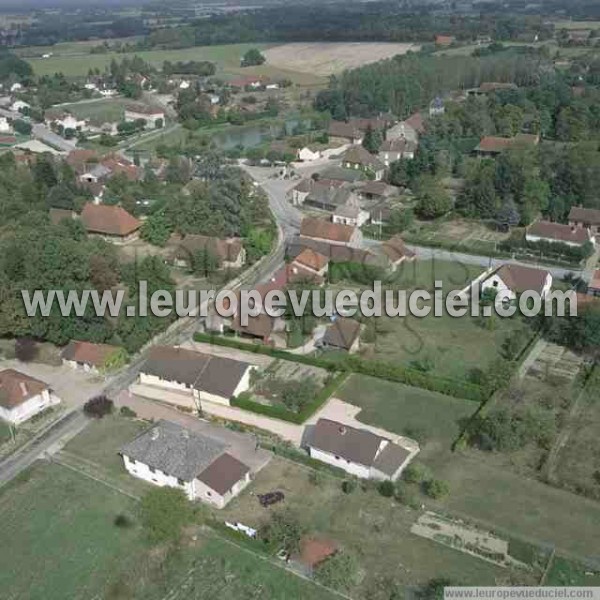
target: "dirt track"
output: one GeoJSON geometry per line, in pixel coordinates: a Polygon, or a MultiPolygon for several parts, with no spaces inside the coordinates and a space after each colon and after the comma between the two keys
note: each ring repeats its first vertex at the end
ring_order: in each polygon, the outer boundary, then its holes
{"type": "Polygon", "coordinates": [[[267,59],[267,64],[277,67],[299,72],[305,72],[325,76],[340,72],[346,69],[355,67],[374,62],[400,54],[404,54],[409,50],[418,50],[418,46],[410,44],[396,43],[291,43],[270,48],[264,52],[267,59]]]}

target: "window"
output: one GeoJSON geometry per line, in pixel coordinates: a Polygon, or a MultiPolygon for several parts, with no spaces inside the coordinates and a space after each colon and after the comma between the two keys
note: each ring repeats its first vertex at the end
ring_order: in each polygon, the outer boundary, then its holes
{"type": "Polygon", "coordinates": [[[156,470],[154,468],[149,466],[149,468],[148,466],[150,472],[152,473],[156,473],[156,470]]]}
{"type": "Polygon", "coordinates": [[[499,283],[496,279],[494,282],[493,280],[493,285],[494,287],[498,287],[499,283]]]}
{"type": "Polygon", "coordinates": [[[184,480],[180,479],[177,479],[178,483],[180,486],[184,486],[185,484],[184,480]]]}
{"type": "Polygon", "coordinates": [[[209,491],[206,492],[206,493],[208,497],[212,496],[212,493],[209,491]]]}
{"type": "Polygon", "coordinates": [[[336,455],[335,458],[336,460],[340,460],[340,457],[336,455]]]}

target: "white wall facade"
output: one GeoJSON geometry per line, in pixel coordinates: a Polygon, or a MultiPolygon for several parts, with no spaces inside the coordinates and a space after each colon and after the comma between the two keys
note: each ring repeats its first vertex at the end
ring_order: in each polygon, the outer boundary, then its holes
{"type": "Polygon", "coordinates": [[[35,415],[49,407],[57,404],[61,401],[58,397],[51,394],[49,389],[45,389],[39,394],[16,406],[10,409],[0,407],[0,418],[14,425],[18,425],[26,421],[35,415]]]}
{"type": "Polygon", "coordinates": [[[337,456],[309,446],[309,453],[310,457],[320,461],[342,469],[351,474],[364,479],[368,479],[370,476],[370,468],[347,460],[342,457],[337,456]]]}
{"type": "Polygon", "coordinates": [[[100,372],[96,366],[86,363],[79,363],[75,361],[63,359],[62,362],[64,365],[68,366],[73,369],[79,369],[85,372],[95,374],[100,374],[100,372]]]}
{"type": "MultiPolygon", "coordinates": [[[[532,242],[539,242],[541,241],[555,243],[560,243],[565,244],[571,247],[580,247],[584,244],[569,241],[557,240],[552,238],[548,238],[542,237],[528,233],[526,233],[526,240],[532,242]]],[[[595,238],[592,237],[588,240],[595,245],[595,238]]]]}

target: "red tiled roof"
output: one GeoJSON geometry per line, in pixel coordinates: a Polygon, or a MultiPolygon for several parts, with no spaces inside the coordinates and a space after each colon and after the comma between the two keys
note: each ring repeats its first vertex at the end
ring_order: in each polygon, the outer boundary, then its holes
{"type": "Polygon", "coordinates": [[[476,149],[477,150],[483,152],[501,152],[512,145],[512,138],[506,138],[494,136],[486,136],[481,139],[479,144],[476,149]]]}
{"type": "Polygon", "coordinates": [[[570,210],[568,218],[570,222],[571,221],[586,223],[593,225],[600,225],[600,210],[596,209],[592,209],[574,206],[570,210]]]}
{"type": "Polygon", "coordinates": [[[546,282],[549,272],[545,270],[513,264],[505,264],[498,269],[497,274],[507,286],[511,290],[516,293],[522,293],[526,291],[534,291],[541,293],[546,282]]]}
{"type": "Polygon", "coordinates": [[[300,236],[346,243],[350,242],[355,231],[355,227],[334,223],[321,219],[311,217],[307,217],[302,220],[300,232],[300,236]]]}
{"type": "Polygon", "coordinates": [[[436,35],[435,38],[435,43],[438,45],[447,46],[452,44],[454,40],[454,36],[442,35],[436,35]]]}
{"type": "Polygon", "coordinates": [[[40,380],[32,377],[13,369],[6,369],[0,372],[0,406],[9,410],[23,403],[47,389],[48,385],[40,380]]]}
{"type": "Polygon", "coordinates": [[[315,271],[319,271],[325,267],[328,263],[327,257],[309,248],[305,248],[295,259],[294,262],[307,267],[315,271]]]}
{"type": "Polygon", "coordinates": [[[416,112],[407,118],[404,123],[419,133],[423,133],[425,130],[425,125],[423,116],[421,112],[416,112]]]}
{"type": "Polygon", "coordinates": [[[588,287],[593,289],[596,290],[600,290],[600,269],[599,269],[594,272],[594,273],[588,287]]]}
{"type": "Polygon", "coordinates": [[[587,229],[574,227],[567,225],[545,221],[537,221],[531,225],[527,231],[528,234],[542,238],[563,242],[568,242],[582,245],[591,240],[587,229]]]}
{"type": "Polygon", "coordinates": [[[66,360],[73,361],[81,364],[85,364],[97,367],[103,366],[105,362],[115,351],[119,350],[119,346],[97,343],[93,343],[85,341],[80,341],[72,340],[61,353],[61,357],[66,360]]]}
{"type": "Polygon", "coordinates": [[[141,226],[141,222],[121,207],[116,205],[108,205],[88,203],[84,206],[81,216],[81,221],[88,232],[120,236],[125,236],[130,234],[137,230],[141,226]]]}

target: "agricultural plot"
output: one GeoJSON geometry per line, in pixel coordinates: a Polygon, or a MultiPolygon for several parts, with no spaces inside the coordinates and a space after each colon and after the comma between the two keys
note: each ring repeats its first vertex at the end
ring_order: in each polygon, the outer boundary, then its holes
{"type": "Polygon", "coordinates": [[[584,362],[583,357],[574,353],[565,347],[545,342],[541,342],[543,346],[533,362],[528,369],[526,375],[530,377],[534,377],[547,382],[555,382],[558,384],[571,382],[575,379],[581,368],[584,362]]]}
{"type": "Polygon", "coordinates": [[[125,106],[128,101],[118,98],[112,99],[102,99],[95,101],[87,102],[82,102],[64,105],[61,108],[66,111],[70,112],[80,119],[91,119],[103,122],[115,122],[122,121],[124,117],[125,106]]]}
{"type": "Polygon", "coordinates": [[[278,67],[300,72],[311,73],[322,76],[327,76],[367,64],[407,53],[409,51],[419,51],[419,46],[414,44],[396,43],[292,43],[273,47],[266,50],[265,54],[268,64],[278,67]]]}
{"type": "Polygon", "coordinates": [[[392,499],[384,498],[374,489],[358,489],[349,495],[342,492],[340,479],[322,474],[315,479],[310,469],[275,457],[269,465],[258,474],[251,488],[254,494],[246,492],[231,502],[218,516],[225,520],[238,521],[255,528],[269,518],[270,510],[260,507],[255,494],[275,490],[284,491],[286,509],[293,511],[300,518],[308,533],[321,534],[336,541],[341,547],[357,556],[364,577],[356,589],[349,591],[352,598],[380,598],[376,591],[382,580],[393,580],[400,585],[424,584],[433,578],[443,576],[470,584],[493,585],[509,579],[524,582],[534,581],[526,571],[501,568],[476,558],[411,534],[410,529],[418,517],[418,511],[407,508],[392,499]]]}

